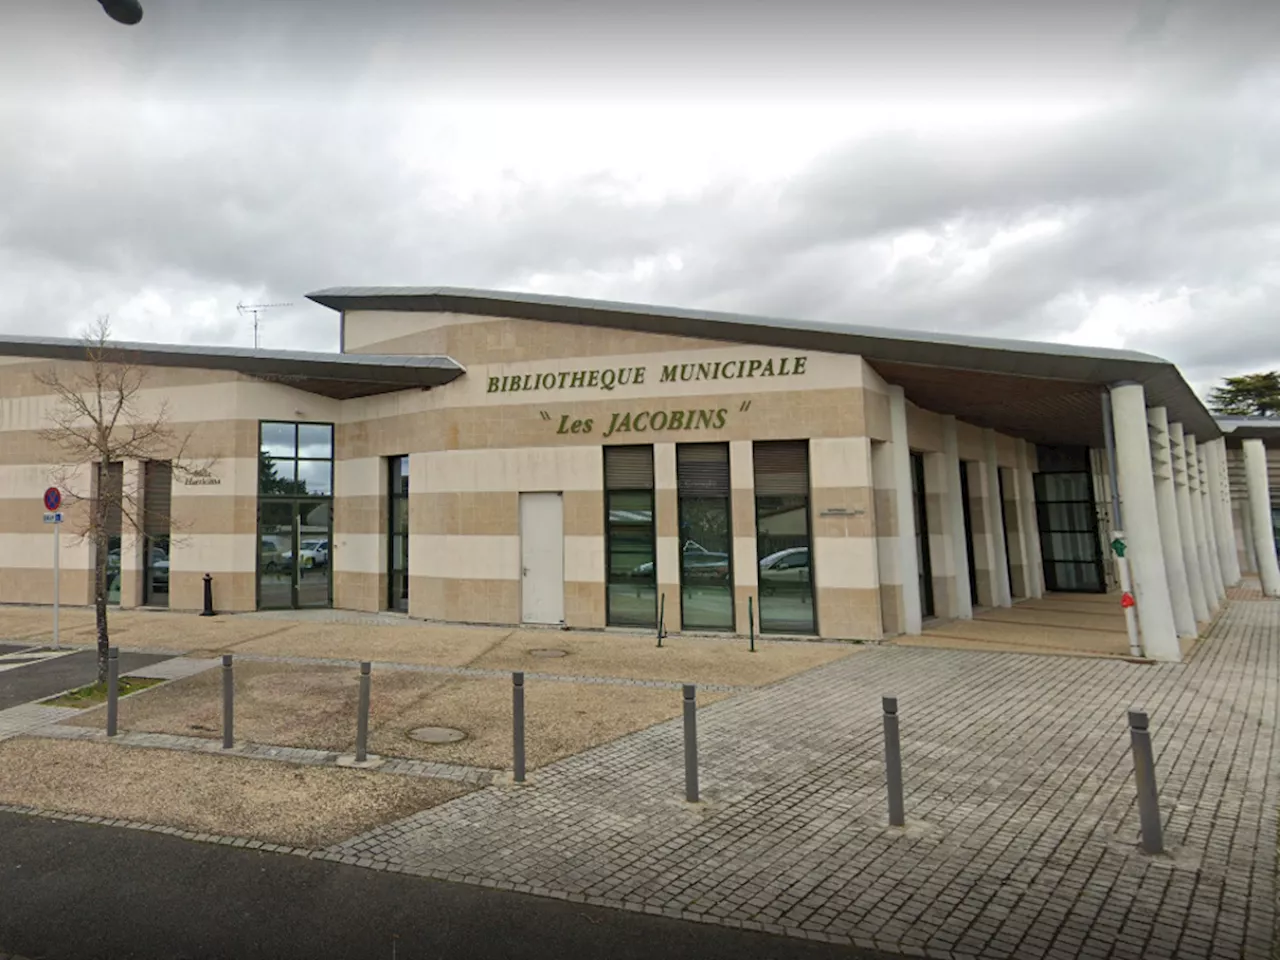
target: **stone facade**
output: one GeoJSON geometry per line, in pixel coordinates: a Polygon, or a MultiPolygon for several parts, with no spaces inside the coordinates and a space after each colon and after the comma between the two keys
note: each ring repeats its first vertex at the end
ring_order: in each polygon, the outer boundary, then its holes
{"type": "MultiPolygon", "coordinates": [[[[907,601],[917,586],[903,582],[903,534],[916,520],[902,515],[893,460],[899,444],[922,456],[934,615],[955,617],[962,609],[956,552],[952,463],[946,453],[944,414],[906,403],[906,435],[894,436],[890,385],[862,357],[746,345],[580,325],[448,314],[349,311],[344,318],[344,348],[351,353],[448,355],[467,369],[466,375],[444,386],[339,401],[240,374],[150,367],[146,396],[168,401],[175,430],[189,438],[188,457],[213,459],[214,483],[172,487],[171,607],[199,609],[205,572],[214,576],[216,608],[239,612],[257,607],[259,421],[333,423],[335,455],[330,563],[334,606],[374,611],[388,607],[388,457],[409,457],[409,615],[426,619],[507,624],[522,620],[520,494],[561,493],[564,519],[564,622],[567,627],[596,628],[607,622],[603,448],[613,444],[653,444],[655,468],[656,579],[670,625],[680,625],[680,538],[675,466],[678,443],[728,442],[735,630],[748,632],[747,599],[759,596],[752,444],[769,440],[808,441],[812,571],[817,633],[826,638],[878,639],[908,630],[907,601]]],[[[36,377],[51,361],[8,361],[0,386],[0,602],[50,602],[49,533],[40,520],[39,495],[53,475],[57,456],[39,435],[54,401],[36,377]]],[[[967,476],[978,606],[1000,604],[995,541],[1006,542],[1014,597],[1031,595],[1030,547],[1023,536],[1034,456],[1020,455],[1020,441],[959,421],[954,424],[955,449],[967,476]],[[991,449],[1004,478],[1007,537],[990,492],[991,449]]],[[[64,537],[61,590],[64,603],[90,602],[91,548],[64,537]]],[[[125,532],[120,602],[132,606],[142,601],[142,540],[125,532]]],[[[83,521],[84,504],[71,504],[67,532],[83,521]]],[[[138,484],[140,466],[126,463],[126,482],[138,484]]]]}

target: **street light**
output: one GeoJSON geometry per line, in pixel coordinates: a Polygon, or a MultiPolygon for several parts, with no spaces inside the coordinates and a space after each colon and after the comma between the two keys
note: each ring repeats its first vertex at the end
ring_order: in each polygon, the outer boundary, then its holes
{"type": "Polygon", "coordinates": [[[143,16],[143,11],[139,0],[99,0],[100,4],[108,15],[117,22],[128,25],[134,25],[140,22],[143,16]]]}

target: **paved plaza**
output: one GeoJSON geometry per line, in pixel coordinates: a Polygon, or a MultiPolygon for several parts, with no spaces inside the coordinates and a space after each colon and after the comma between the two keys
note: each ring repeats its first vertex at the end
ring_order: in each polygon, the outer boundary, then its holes
{"type": "Polygon", "coordinates": [[[1276,909],[1277,697],[1280,692],[1280,602],[1233,602],[1187,664],[1177,665],[884,646],[711,706],[699,714],[704,806],[683,804],[680,724],[665,723],[540,770],[528,786],[484,790],[340,844],[328,854],[373,866],[662,914],[932,956],[1037,957],[1272,957],[1276,909]],[[1151,713],[1168,856],[1150,858],[1136,849],[1138,825],[1126,723],[1131,705],[1151,713]],[[880,696],[900,697],[908,816],[904,832],[885,827],[880,696]]]}

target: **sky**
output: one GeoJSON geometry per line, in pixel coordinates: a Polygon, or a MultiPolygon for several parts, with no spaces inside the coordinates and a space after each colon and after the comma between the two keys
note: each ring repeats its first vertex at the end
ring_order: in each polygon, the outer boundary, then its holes
{"type": "Polygon", "coordinates": [[[477,287],[1141,350],[1174,360],[1201,391],[1226,374],[1280,368],[1280,5],[1270,0],[968,0],[769,0],[501,0],[143,0],[144,20],[131,28],[109,20],[95,0],[10,0],[0,8],[0,334],[75,335],[104,314],[122,340],[253,346],[253,322],[237,305],[282,304],[259,311],[263,348],[336,350],[337,315],[304,299],[322,287],[402,284],[477,287]]]}

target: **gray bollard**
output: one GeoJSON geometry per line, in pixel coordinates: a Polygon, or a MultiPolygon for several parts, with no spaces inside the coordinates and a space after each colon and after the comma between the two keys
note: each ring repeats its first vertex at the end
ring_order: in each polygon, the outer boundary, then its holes
{"type": "Polygon", "coordinates": [[[696,686],[692,684],[684,684],[683,690],[684,747],[685,763],[686,800],[691,803],[699,802],[696,705],[696,686]]]}
{"type": "Polygon", "coordinates": [[[359,694],[355,759],[358,763],[364,763],[367,759],[368,726],[370,705],[371,662],[360,662],[359,694]]]}
{"type": "Polygon", "coordinates": [[[889,825],[902,828],[905,824],[902,766],[899,730],[898,706],[896,697],[882,697],[886,761],[886,772],[889,814],[889,825]]]}
{"type": "Polygon", "coordinates": [[[1149,719],[1146,711],[1130,709],[1128,719],[1132,748],[1141,834],[1141,848],[1148,854],[1164,853],[1161,818],[1158,805],[1158,794],[1155,776],[1153,752],[1149,729],[1149,719]]]}
{"type": "Polygon", "coordinates": [[[118,648],[110,647],[108,651],[107,698],[107,737],[113,737],[117,735],[118,721],[118,693],[119,653],[118,648]]]}
{"type": "Polygon", "coordinates": [[[233,721],[233,702],[234,696],[232,658],[232,654],[223,654],[222,659],[223,691],[223,736],[222,745],[224,749],[231,749],[234,744],[233,721]]]}
{"type": "Polygon", "coordinates": [[[524,679],[523,672],[513,672],[513,778],[516,783],[524,783],[526,775],[524,679]]]}

